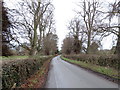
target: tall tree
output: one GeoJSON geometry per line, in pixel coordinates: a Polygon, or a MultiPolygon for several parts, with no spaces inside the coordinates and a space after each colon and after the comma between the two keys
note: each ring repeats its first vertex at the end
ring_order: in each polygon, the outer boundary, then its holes
{"type": "MultiPolygon", "coordinates": [[[[8,56],[13,54],[10,52],[9,43],[10,45],[11,37],[10,39],[11,32],[9,28],[10,28],[11,24],[11,23],[7,15],[8,14],[7,10],[4,6],[4,3],[0,4],[1,5],[2,5],[2,54],[4,56],[8,56]]],[[[0,7],[1,7],[1,6],[0,6],[0,7]]]]}
{"type": "Polygon", "coordinates": [[[86,31],[83,32],[86,33],[87,37],[87,49],[86,53],[89,53],[89,49],[92,42],[93,39],[94,41],[95,36],[100,35],[98,34],[102,32],[97,31],[99,30],[96,24],[98,24],[95,22],[97,22],[103,19],[104,18],[100,19],[99,17],[101,17],[101,12],[99,12],[99,10],[101,6],[100,2],[99,2],[95,0],[90,1],[88,0],[84,0],[84,1],[80,6],[82,9],[82,11],[78,11],[77,13],[81,16],[81,18],[83,21],[85,25],[86,31]]]}
{"type": "Polygon", "coordinates": [[[115,54],[120,54],[120,1],[118,2],[113,2],[115,3],[111,4],[112,8],[112,11],[110,11],[109,16],[110,20],[111,19],[115,16],[118,16],[118,25],[116,26],[109,26],[113,28],[115,27],[119,28],[117,29],[119,30],[113,29],[110,31],[115,34],[115,36],[116,34],[118,38],[116,47],[115,54]]]}
{"type": "Polygon", "coordinates": [[[82,44],[84,41],[83,37],[84,39],[84,35],[83,31],[82,26],[79,19],[75,18],[72,20],[71,21],[68,26],[69,31],[70,29],[70,34],[73,35],[74,39],[74,44],[73,48],[75,53],[77,54],[81,52],[82,46],[82,44]]]}
{"type": "Polygon", "coordinates": [[[109,23],[108,22],[106,26],[100,26],[100,29],[101,27],[104,32],[108,32],[113,34],[117,36],[117,42],[116,47],[115,54],[120,54],[120,17],[119,19],[120,15],[120,1],[115,0],[117,1],[114,2],[109,4],[109,10],[106,12],[103,12],[106,14],[107,13],[107,17],[106,15],[107,18],[105,19],[108,19],[109,23]],[[118,18],[118,22],[114,22],[115,17],[116,18],[118,18]]]}
{"type": "Polygon", "coordinates": [[[75,51],[73,50],[74,44],[74,38],[73,37],[69,35],[69,36],[66,37],[63,41],[62,49],[62,53],[67,54],[71,54],[75,51]]]}
{"type": "Polygon", "coordinates": [[[50,55],[50,54],[54,55],[58,50],[57,44],[58,40],[58,36],[57,35],[52,33],[49,33],[44,37],[43,42],[43,50],[46,55],[50,55]]]}
{"type": "MultiPolygon", "coordinates": [[[[23,0],[19,2],[18,3],[18,8],[14,9],[15,10],[10,10],[11,18],[12,18],[11,20],[13,24],[14,32],[14,36],[11,37],[21,46],[27,49],[28,51],[29,49],[30,55],[34,55],[41,50],[41,41],[45,35],[45,33],[48,28],[52,28],[52,26],[48,27],[50,21],[53,22],[51,19],[52,16],[53,18],[53,14],[51,14],[53,11],[54,10],[50,0],[45,0],[47,1],[42,0],[38,1],[39,0],[35,0],[34,2],[27,0],[23,0]],[[22,44],[25,43],[30,43],[30,46],[26,46],[22,44]],[[24,42],[21,43],[20,40],[21,39],[25,38],[24,42]],[[11,17],[14,16],[13,18],[11,17]],[[19,37],[18,35],[19,33],[19,37]]],[[[52,29],[49,29],[49,33],[50,31],[52,29]]]]}
{"type": "MultiPolygon", "coordinates": [[[[41,18],[40,19],[39,28],[39,32],[38,45],[37,50],[38,48],[38,53],[42,48],[41,47],[42,43],[41,43],[44,38],[47,34],[52,33],[50,32],[54,33],[55,29],[55,25],[53,16],[55,16],[53,14],[54,8],[52,4],[50,4],[47,10],[44,14],[44,16],[43,14],[41,18]]],[[[43,12],[43,8],[41,11],[43,12]]]]}

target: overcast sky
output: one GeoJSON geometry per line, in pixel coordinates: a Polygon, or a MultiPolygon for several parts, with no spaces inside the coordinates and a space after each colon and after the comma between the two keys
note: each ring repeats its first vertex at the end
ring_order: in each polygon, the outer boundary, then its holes
{"type": "MultiPolygon", "coordinates": [[[[78,9],[76,4],[82,0],[53,0],[53,2],[52,2],[55,8],[54,15],[55,15],[56,27],[56,31],[58,32],[56,32],[59,38],[59,40],[58,45],[60,50],[64,37],[65,38],[69,31],[68,29],[67,31],[67,26],[66,26],[71,19],[75,17],[74,16],[77,14],[73,11],[77,9],[78,9]]],[[[112,45],[112,43],[113,35],[110,36],[106,38],[102,41],[103,49],[111,49],[112,45]]],[[[11,0],[7,1],[9,0],[3,0],[8,3],[6,3],[8,7],[14,7],[14,5],[15,1],[20,1],[18,0],[11,0]]],[[[115,0],[103,0],[105,2],[112,2],[115,0]]],[[[101,1],[103,1],[101,0],[99,0],[101,1]]]]}
{"type": "MultiPolygon", "coordinates": [[[[82,0],[53,0],[53,4],[55,7],[55,16],[56,24],[57,34],[59,38],[59,48],[60,50],[63,40],[68,33],[69,31],[66,26],[71,19],[75,17],[76,13],[73,11],[79,8],[77,7],[76,3],[77,4],[82,0]]],[[[112,43],[113,45],[112,39],[115,38],[114,35],[110,35],[112,36],[109,36],[102,41],[103,49],[111,49],[112,47],[112,43]]],[[[106,2],[113,2],[116,0],[99,0],[102,1],[105,3],[106,2]]]]}
{"type": "Polygon", "coordinates": [[[67,29],[67,25],[70,20],[74,17],[76,13],[73,11],[75,9],[76,5],[75,3],[76,3],[81,0],[53,0],[53,4],[55,8],[55,15],[54,13],[55,17],[56,23],[57,34],[59,38],[59,48],[60,50],[63,40],[68,33],[70,31],[67,29]]]}

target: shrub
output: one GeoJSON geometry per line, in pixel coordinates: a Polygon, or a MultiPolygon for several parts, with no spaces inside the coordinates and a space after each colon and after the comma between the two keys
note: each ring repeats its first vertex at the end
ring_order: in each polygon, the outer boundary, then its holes
{"type": "Polygon", "coordinates": [[[38,70],[39,70],[42,65],[43,65],[44,61],[48,60],[49,59],[53,57],[51,56],[47,57],[43,57],[35,58],[28,59],[18,60],[7,61],[9,60],[6,61],[3,61],[2,68],[3,69],[2,74],[2,84],[3,88],[11,88],[16,82],[17,87],[18,86],[33,74],[38,70]]]}
{"type": "Polygon", "coordinates": [[[64,55],[64,57],[75,60],[80,61],[87,62],[85,63],[90,63],[102,66],[116,68],[114,69],[118,69],[118,67],[120,67],[118,63],[120,60],[118,56],[116,55],[94,55],[90,54],[92,55],[85,54],[82,54],[78,55],[64,55]]]}

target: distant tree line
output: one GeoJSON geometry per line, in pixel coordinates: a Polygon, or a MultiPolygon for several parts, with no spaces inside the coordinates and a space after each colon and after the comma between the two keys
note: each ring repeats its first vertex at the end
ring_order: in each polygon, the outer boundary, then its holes
{"type": "Polygon", "coordinates": [[[96,0],[88,1],[90,0],[83,0],[83,2],[81,2],[78,4],[79,10],[74,12],[76,12],[76,17],[71,20],[68,25],[68,27],[69,31],[70,31],[68,36],[64,39],[62,47],[62,52],[68,54],[75,53],[73,54],[78,54],[83,52],[87,54],[93,53],[95,54],[98,50],[98,48],[102,46],[101,43],[102,40],[106,37],[112,34],[113,34],[117,36],[117,42],[114,54],[120,54],[120,22],[116,23],[112,21],[114,17],[118,18],[120,14],[120,2],[116,1],[113,3],[109,3],[108,6],[109,4],[108,9],[109,7],[108,11],[102,10],[103,7],[105,7],[104,4],[102,8],[102,2],[100,2],[96,0]]]}

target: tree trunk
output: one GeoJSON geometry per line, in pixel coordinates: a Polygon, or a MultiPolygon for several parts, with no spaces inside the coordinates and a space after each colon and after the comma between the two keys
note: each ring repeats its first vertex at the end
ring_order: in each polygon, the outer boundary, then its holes
{"type": "Polygon", "coordinates": [[[32,55],[32,56],[36,54],[36,49],[34,48],[33,47],[30,51],[30,55],[32,55]]]}
{"type": "Polygon", "coordinates": [[[42,35],[42,28],[39,22],[39,28],[40,36],[39,37],[37,50],[39,53],[41,51],[41,47],[42,35]]]}
{"type": "Polygon", "coordinates": [[[88,32],[88,36],[87,49],[86,54],[89,54],[89,50],[91,42],[91,31],[88,32]]]}
{"type": "Polygon", "coordinates": [[[118,41],[117,42],[115,54],[120,54],[120,26],[119,28],[118,41]]]}
{"type": "Polygon", "coordinates": [[[32,46],[31,50],[30,55],[35,55],[37,50],[37,28],[40,22],[40,15],[39,14],[40,10],[39,12],[40,6],[40,2],[38,2],[38,5],[34,15],[34,34],[32,46]]]}
{"type": "Polygon", "coordinates": [[[34,23],[34,34],[32,47],[30,53],[30,55],[35,55],[36,50],[37,38],[37,26],[35,21],[34,23]]]}

